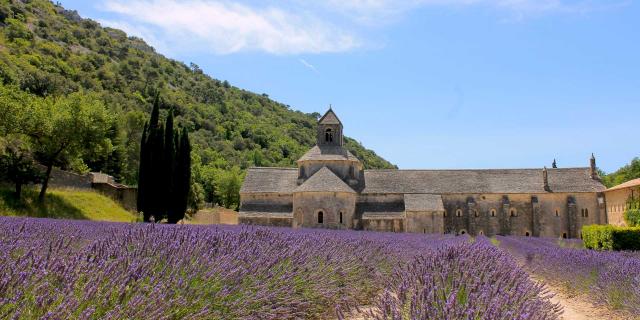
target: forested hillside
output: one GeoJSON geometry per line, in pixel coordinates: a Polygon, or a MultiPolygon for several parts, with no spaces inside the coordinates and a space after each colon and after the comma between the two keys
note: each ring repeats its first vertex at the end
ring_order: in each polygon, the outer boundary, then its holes
{"type": "MultiPolygon", "coordinates": [[[[232,207],[237,203],[237,192],[245,168],[252,166],[292,166],[297,158],[313,145],[317,113],[307,114],[293,110],[290,106],[273,101],[265,94],[256,94],[234,87],[227,82],[214,79],[207,75],[195,64],[186,65],[158,54],[141,39],[128,36],[120,30],[101,27],[97,22],[82,18],[74,11],[67,10],[46,0],[0,0],[0,80],[3,92],[20,91],[21,98],[46,101],[60,97],[83,95],[100,100],[113,118],[106,137],[108,149],[88,156],[58,164],[68,169],[101,171],[111,174],[123,183],[136,184],[140,141],[144,125],[148,118],[154,96],[158,91],[162,99],[162,116],[172,107],[175,111],[177,125],[188,128],[193,146],[193,173],[196,196],[232,207]]],[[[366,168],[388,168],[394,166],[353,140],[346,138],[347,148],[362,160],[366,168]]],[[[323,102],[319,101],[318,107],[320,111],[323,102]]]]}
{"type": "Polygon", "coordinates": [[[616,171],[609,174],[603,176],[603,183],[608,187],[612,187],[628,181],[635,179],[640,178],[640,158],[634,158],[630,163],[622,167],[616,171]]]}

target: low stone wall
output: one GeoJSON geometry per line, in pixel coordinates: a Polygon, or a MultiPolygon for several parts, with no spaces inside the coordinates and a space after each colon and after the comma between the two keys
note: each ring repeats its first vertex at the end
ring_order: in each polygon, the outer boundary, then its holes
{"type": "Polygon", "coordinates": [[[87,189],[91,189],[93,181],[93,175],[89,174],[82,175],[70,172],[55,168],[53,168],[51,174],[49,182],[49,187],[60,188],[68,188],[87,189]]]}
{"type": "Polygon", "coordinates": [[[99,192],[113,199],[118,202],[126,209],[132,211],[137,211],[137,188],[121,185],[109,183],[93,183],[92,187],[99,192]]]}

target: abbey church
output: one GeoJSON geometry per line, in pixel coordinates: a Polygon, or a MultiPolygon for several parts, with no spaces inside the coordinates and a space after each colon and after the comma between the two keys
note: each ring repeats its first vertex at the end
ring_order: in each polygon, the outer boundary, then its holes
{"type": "Polygon", "coordinates": [[[249,168],[240,192],[241,200],[239,219],[240,223],[279,226],[426,233],[448,233],[480,235],[509,235],[578,238],[583,225],[608,223],[604,195],[605,187],[598,176],[594,156],[590,160],[590,166],[581,168],[500,169],[478,170],[365,170],[361,162],[344,147],[343,125],[331,108],[317,123],[317,144],[297,161],[297,168],[249,168]]]}

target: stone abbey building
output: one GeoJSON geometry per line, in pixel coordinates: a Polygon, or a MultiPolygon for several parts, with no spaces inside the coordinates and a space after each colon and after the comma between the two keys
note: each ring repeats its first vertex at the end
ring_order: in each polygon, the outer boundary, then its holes
{"type": "Polygon", "coordinates": [[[331,108],[317,123],[317,144],[297,161],[298,168],[249,168],[241,190],[239,223],[281,226],[428,233],[448,233],[480,235],[513,235],[574,238],[579,237],[582,225],[608,223],[603,191],[606,189],[597,175],[594,156],[589,167],[579,168],[460,170],[364,170],[361,161],[343,147],[343,125],[331,108]]]}

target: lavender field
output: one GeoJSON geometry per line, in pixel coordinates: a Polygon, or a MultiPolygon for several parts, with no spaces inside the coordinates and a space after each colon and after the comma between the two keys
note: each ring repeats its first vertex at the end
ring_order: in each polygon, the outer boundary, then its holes
{"type": "Polygon", "coordinates": [[[565,282],[574,289],[592,291],[604,303],[637,312],[632,306],[638,306],[638,261],[635,254],[590,252],[585,250],[559,247],[555,241],[539,239],[499,238],[499,247],[484,237],[475,238],[434,235],[377,233],[349,231],[308,230],[231,226],[226,227],[109,223],[21,218],[0,218],[0,319],[348,319],[356,315],[360,319],[558,319],[561,311],[541,283],[531,280],[530,273],[565,282]]]}

